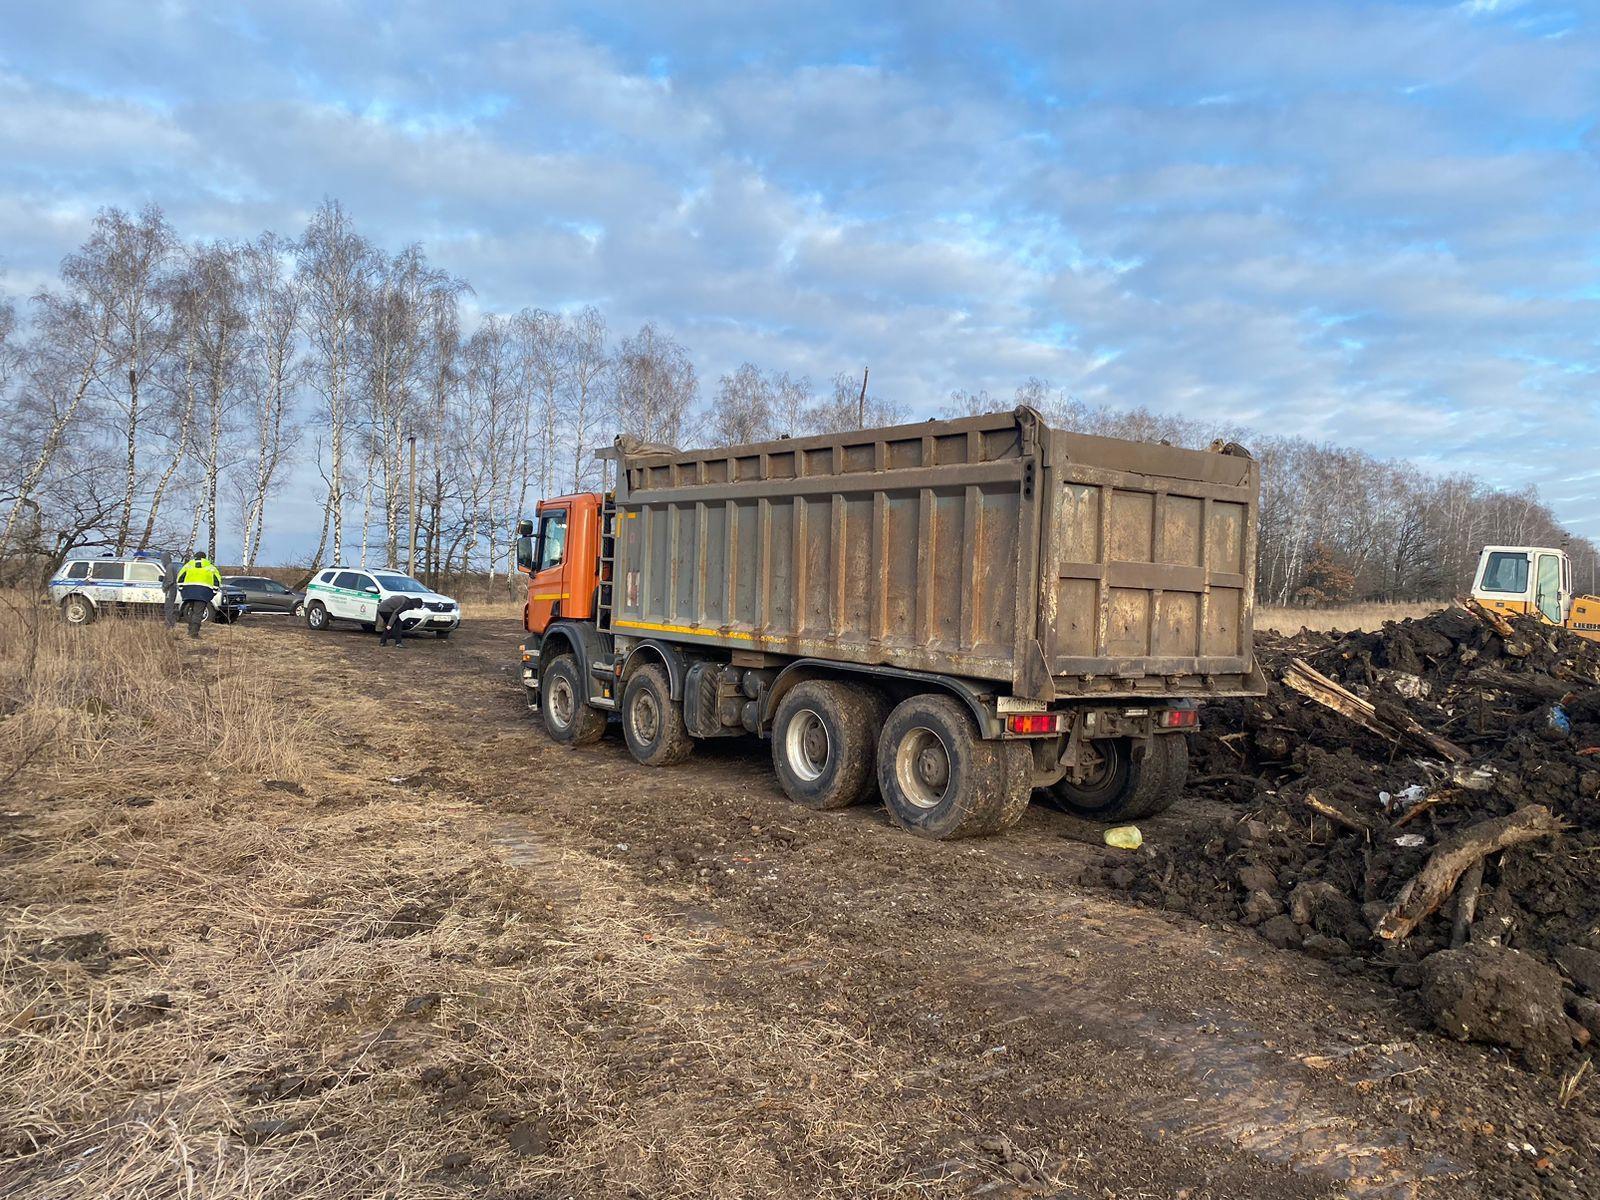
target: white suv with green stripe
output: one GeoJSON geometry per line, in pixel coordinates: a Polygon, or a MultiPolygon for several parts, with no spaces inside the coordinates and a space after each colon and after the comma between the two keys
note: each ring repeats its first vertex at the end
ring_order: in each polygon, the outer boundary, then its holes
{"type": "Polygon", "coordinates": [[[312,630],[328,629],[335,621],[358,623],[369,632],[375,629],[382,619],[379,614],[380,607],[386,599],[404,597],[418,599],[427,616],[406,632],[431,630],[440,638],[447,638],[460,624],[460,607],[454,599],[435,592],[420,582],[398,572],[387,570],[368,570],[334,567],[319,571],[305,587],[304,610],[307,623],[312,630]]]}

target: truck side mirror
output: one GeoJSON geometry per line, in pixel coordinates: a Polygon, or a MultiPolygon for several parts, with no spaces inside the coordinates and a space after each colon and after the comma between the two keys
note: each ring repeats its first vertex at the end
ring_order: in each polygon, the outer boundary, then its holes
{"type": "Polygon", "coordinates": [[[525,519],[518,520],[517,529],[517,534],[521,537],[528,537],[533,534],[534,526],[534,522],[530,519],[525,519]]]}
{"type": "Polygon", "coordinates": [[[518,568],[532,572],[533,566],[533,550],[534,540],[531,536],[531,522],[520,522],[519,529],[523,526],[528,527],[518,539],[516,546],[516,563],[518,568]]]}

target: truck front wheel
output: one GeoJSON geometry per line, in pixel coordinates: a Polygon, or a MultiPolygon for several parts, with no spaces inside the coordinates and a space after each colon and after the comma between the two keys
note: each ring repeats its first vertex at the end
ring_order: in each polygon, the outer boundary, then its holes
{"type": "Polygon", "coordinates": [[[841,809],[869,799],[876,782],[873,770],[879,732],[888,712],[888,703],[875,689],[836,681],[814,680],[798,684],[781,700],[773,724],[772,749],[775,772],[786,794],[797,803],[816,810],[841,809]]]}
{"type": "Polygon", "coordinates": [[[625,741],[636,760],[647,766],[667,766],[682,762],[690,755],[693,744],[684,722],[681,706],[670,698],[670,685],[666,670],[660,665],[652,664],[641,667],[629,677],[623,695],[622,718],[625,741]]]}
{"type": "Polygon", "coordinates": [[[582,688],[581,675],[574,656],[563,653],[549,661],[542,674],[540,686],[540,712],[549,736],[559,743],[576,746],[590,745],[605,735],[606,715],[587,703],[582,688]]]}
{"type": "Polygon", "coordinates": [[[902,827],[918,835],[942,840],[996,832],[1015,823],[1027,809],[1032,767],[1032,752],[1022,743],[983,740],[969,714],[957,700],[947,695],[926,694],[910,697],[893,710],[883,728],[878,745],[878,781],[891,817],[902,827]]]}
{"type": "Polygon", "coordinates": [[[1094,744],[1101,758],[1098,768],[1082,782],[1075,784],[1065,779],[1046,789],[1053,805],[1066,813],[1089,819],[1107,822],[1140,819],[1166,810],[1179,798],[1187,773],[1187,745],[1183,734],[1173,733],[1152,736],[1146,754],[1135,759],[1131,738],[1105,739],[1094,744]]]}

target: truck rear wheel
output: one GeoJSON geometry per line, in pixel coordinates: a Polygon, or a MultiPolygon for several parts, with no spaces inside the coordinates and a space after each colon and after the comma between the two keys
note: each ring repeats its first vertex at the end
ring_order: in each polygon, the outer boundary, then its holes
{"type": "Polygon", "coordinates": [[[884,726],[878,745],[878,781],[891,817],[909,832],[940,840],[992,833],[1016,822],[1027,808],[1032,764],[1032,754],[1024,744],[983,740],[969,714],[955,698],[937,694],[924,694],[908,698],[893,710],[884,726]]]}
{"type": "Polygon", "coordinates": [[[798,684],[781,700],[773,724],[772,749],[775,772],[788,798],[813,810],[834,810],[857,804],[869,798],[877,782],[873,771],[879,733],[889,709],[887,701],[873,688],[836,681],[814,680],[798,684]]]}
{"type": "Polygon", "coordinates": [[[622,719],[625,741],[636,760],[647,766],[667,766],[682,762],[690,755],[693,743],[684,723],[681,705],[671,700],[669,680],[665,668],[655,663],[640,668],[629,677],[623,694],[622,719]]]}
{"type": "Polygon", "coordinates": [[[607,721],[605,714],[587,704],[582,687],[581,675],[575,658],[569,654],[555,656],[544,668],[540,685],[540,712],[549,736],[559,743],[576,746],[590,745],[604,736],[607,721]]]}
{"type": "Polygon", "coordinates": [[[1077,785],[1065,779],[1046,789],[1052,804],[1064,812],[1089,819],[1110,822],[1142,818],[1166,810],[1179,798],[1187,773],[1187,745],[1182,733],[1154,735],[1145,755],[1135,760],[1131,738],[1107,739],[1095,745],[1101,756],[1101,766],[1092,777],[1077,785]]]}

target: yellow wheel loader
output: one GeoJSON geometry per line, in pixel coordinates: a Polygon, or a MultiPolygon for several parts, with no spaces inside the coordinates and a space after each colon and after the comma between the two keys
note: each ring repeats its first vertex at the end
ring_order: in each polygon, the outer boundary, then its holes
{"type": "Polygon", "coordinates": [[[1571,562],[1564,550],[1542,547],[1486,546],[1481,553],[1471,596],[1487,609],[1512,614],[1535,614],[1548,623],[1564,627],[1584,637],[1600,642],[1600,597],[1573,594],[1571,562]]]}

